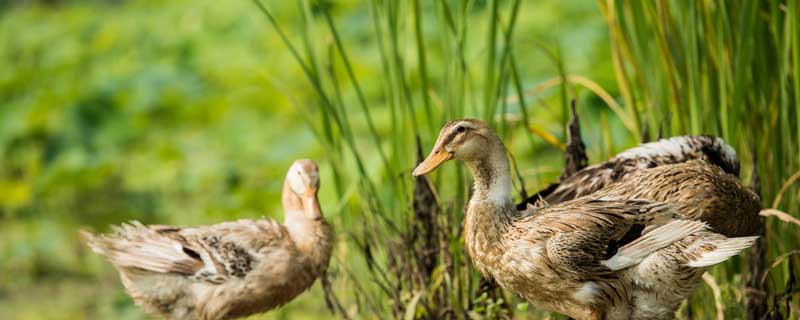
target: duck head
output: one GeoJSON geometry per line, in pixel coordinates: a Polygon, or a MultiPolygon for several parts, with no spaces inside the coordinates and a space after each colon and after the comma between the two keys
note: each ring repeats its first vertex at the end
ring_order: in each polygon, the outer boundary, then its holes
{"type": "Polygon", "coordinates": [[[473,176],[474,186],[473,200],[490,200],[495,203],[505,205],[512,202],[512,191],[509,162],[504,145],[498,136],[483,122],[473,119],[462,119],[448,122],[442,129],[430,154],[413,171],[414,177],[427,174],[449,160],[453,159],[465,162],[473,176]]]}
{"type": "Polygon", "coordinates": [[[306,218],[317,219],[322,217],[317,195],[320,183],[319,178],[319,170],[316,162],[308,159],[301,159],[294,162],[287,172],[286,180],[284,184],[283,197],[283,204],[285,212],[296,212],[300,211],[304,212],[306,218]]]}
{"type": "Polygon", "coordinates": [[[436,142],[431,152],[424,161],[417,166],[413,172],[414,177],[426,174],[432,171],[445,162],[452,159],[467,161],[475,160],[486,156],[487,153],[494,151],[500,139],[495,134],[484,122],[474,119],[462,119],[448,122],[441,130],[436,142]]]}
{"type": "Polygon", "coordinates": [[[292,191],[298,196],[309,196],[316,195],[319,187],[319,171],[317,163],[315,161],[307,159],[301,159],[295,161],[289,169],[287,176],[287,181],[292,191]]]}

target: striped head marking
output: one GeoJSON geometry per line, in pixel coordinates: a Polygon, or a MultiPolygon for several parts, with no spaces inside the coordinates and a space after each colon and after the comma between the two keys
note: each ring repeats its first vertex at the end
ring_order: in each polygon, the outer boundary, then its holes
{"type": "Polygon", "coordinates": [[[420,163],[413,172],[414,177],[426,174],[432,171],[445,162],[452,159],[461,160],[468,160],[488,151],[487,144],[490,143],[488,137],[495,134],[483,122],[473,119],[462,119],[448,122],[441,130],[436,142],[432,150],[425,160],[420,163]]]}

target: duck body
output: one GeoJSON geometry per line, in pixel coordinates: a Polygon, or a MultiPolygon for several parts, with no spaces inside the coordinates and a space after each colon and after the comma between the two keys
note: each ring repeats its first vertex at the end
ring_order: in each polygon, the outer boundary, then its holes
{"type": "MultiPolygon", "coordinates": [[[[590,319],[601,316],[605,319],[626,319],[630,313],[628,287],[619,272],[601,263],[614,255],[609,253],[607,244],[621,240],[637,222],[655,225],[660,220],[670,219],[673,214],[668,206],[642,201],[623,201],[587,199],[577,199],[560,206],[536,208],[536,212],[527,212],[492,223],[493,218],[484,213],[494,211],[493,204],[480,204],[473,201],[468,209],[465,225],[465,240],[468,252],[476,267],[485,275],[494,279],[504,288],[522,296],[538,308],[566,314],[577,319],[590,319]]],[[[681,231],[687,234],[693,231],[681,231]]]]}
{"type": "MultiPolygon", "coordinates": [[[[480,147],[482,156],[473,158],[467,157],[466,163],[474,177],[473,195],[466,210],[464,234],[467,251],[477,269],[487,277],[495,279],[500,286],[521,296],[539,308],[569,315],[577,319],[588,319],[604,305],[626,305],[628,300],[623,284],[615,279],[613,271],[598,264],[601,259],[606,258],[602,244],[622,237],[632,225],[618,215],[605,216],[584,209],[587,201],[581,200],[572,205],[568,203],[554,207],[549,206],[521,211],[515,209],[510,195],[511,189],[508,163],[503,146],[495,143],[480,147]],[[564,255],[574,250],[584,257],[588,265],[579,267],[594,268],[599,272],[591,275],[557,263],[563,261],[571,265],[572,261],[564,255]],[[555,243],[570,242],[576,246],[566,249],[557,245],[547,246],[552,239],[555,243]],[[595,293],[601,291],[602,299],[595,299],[595,293]],[[561,259],[552,259],[562,252],[561,259]]],[[[605,207],[609,203],[597,202],[595,206],[605,207]]],[[[498,139],[489,134],[487,139],[498,139]]]]}
{"type": "Polygon", "coordinates": [[[142,252],[140,257],[135,254],[108,253],[118,264],[121,278],[125,288],[138,304],[151,314],[162,314],[171,319],[229,319],[268,310],[286,303],[310,287],[325,269],[329,255],[321,254],[317,258],[301,253],[291,239],[291,235],[284,226],[272,220],[262,219],[258,220],[242,220],[198,228],[148,227],[135,222],[121,227],[114,238],[103,239],[95,238],[93,246],[104,246],[104,252],[116,250],[130,252],[137,249],[146,250],[160,250],[161,255],[171,254],[176,256],[164,265],[142,252]],[[170,246],[175,252],[169,252],[166,246],[170,246]]]}
{"type": "Polygon", "coordinates": [[[710,267],[726,260],[752,244],[756,237],[730,238],[712,231],[704,223],[700,227],[682,231],[667,244],[654,248],[639,261],[629,266],[614,267],[609,263],[617,254],[635,241],[648,237],[658,237],[655,230],[664,229],[664,235],[674,231],[664,226],[659,227],[661,221],[682,217],[667,204],[642,200],[615,200],[584,197],[557,205],[534,208],[499,220],[486,212],[501,212],[495,204],[480,203],[474,200],[470,203],[465,224],[465,238],[468,252],[476,267],[485,275],[493,278],[504,288],[518,294],[539,308],[566,314],[577,319],[672,319],[679,304],[695,290],[703,273],[710,267]],[[648,233],[642,234],[638,226],[656,228],[648,233]],[[625,240],[633,233],[636,237],[625,240]]]}
{"type": "Polygon", "coordinates": [[[86,232],[82,233],[91,248],[108,259],[118,271],[126,291],[145,312],[171,319],[194,319],[213,320],[238,318],[269,310],[287,303],[310,287],[327,269],[332,247],[332,233],[328,224],[322,217],[316,197],[316,187],[306,188],[305,194],[290,190],[306,181],[317,179],[316,164],[309,160],[299,160],[290,171],[284,189],[283,201],[287,220],[282,224],[270,219],[245,219],[202,227],[147,226],[134,222],[116,227],[114,235],[96,235],[86,232]],[[291,179],[304,181],[292,183],[291,179]]]}
{"type": "MultiPolygon", "coordinates": [[[[518,210],[512,201],[510,171],[504,146],[497,136],[480,121],[466,119],[449,122],[442,130],[433,151],[414,171],[415,175],[425,174],[449,159],[463,160],[474,177],[473,194],[465,214],[465,240],[468,252],[475,266],[485,275],[494,279],[504,288],[522,296],[536,307],[565,314],[577,319],[667,319],[672,305],[655,310],[647,310],[664,301],[658,295],[669,290],[660,287],[679,286],[686,288],[670,294],[669,298],[680,301],[697,286],[695,279],[680,284],[683,268],[691,268],[693,273],[701,275],[705,268],[725,260],[752,244],[753,238],[729,238],[715,232],[702,221],[682,218],[686,215],[674,210],[669,201],[686,192],[713,198],[721,195],[725,188],[714,188],[719,180],[663,179],[646,184],[639,180],[650,176],[632,175],[616,183],[629,187],[616,189],[617,193],[598,192],[571,200],[531,207],[526,210],[518,210]],[[644,200],[631,195],[647,193],[645,188],[658,189],[662,184],[672,184],[673,191],[644,200]],[[669,273],[667,278],[646,272],[669,273]]],[[[652,168],[654,175],[670,176],[684,168],[666,165],[652,168]]],[[[710,166],[701,161],[698,165],[710,166]]]]}

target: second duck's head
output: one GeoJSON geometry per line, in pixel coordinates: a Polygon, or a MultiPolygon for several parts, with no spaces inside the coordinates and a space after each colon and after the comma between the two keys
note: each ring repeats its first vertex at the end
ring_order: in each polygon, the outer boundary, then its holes
{"type": "Polygon", "coordinates": [[[292,191],[298,196],[309,196],[316,195],[319,188],[319,170],[316,162],[308,159],[302,159],[294,161],[287,174],[287,182],[292,191]]]}
{"type": "Polygon", "coordinates": [[[461,119],[448,122],[441,130],[433,149],[424,161],[419,164],[413,172],[414,177],[426,174],[432,171],[445,162],[452,159],[463,160],[468,162],[489,157],[495,152],[505,153],[502,144],[497,136],[484,122],[474,119],[461,119]]]}
{"type": "Polygon", "coordinates": [[[320,183],[319,178],[319,171],[316,161],[305,159],[295,161],[289,169],[284,183],[282,199],[283,208],[286,214],[286,222],[299,221],[304,222],[308,219],[317,220],[322,218],[322,214],[317,195],[320,183]],[[305,218],[299,220],[297,218],[305,218]]]}

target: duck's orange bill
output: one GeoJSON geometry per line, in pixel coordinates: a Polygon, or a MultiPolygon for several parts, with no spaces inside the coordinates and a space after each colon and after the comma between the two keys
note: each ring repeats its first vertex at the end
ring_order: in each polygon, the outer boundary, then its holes
{"type": "Polygon", "coordinates": [[[416,167],[412,174],[415,176],[418,176],[426,174],[432,171],[445,162],[449,160],[453,157],[452,153],[446,151],[442,148],[437,148],[423,161],[416,167]]]}

